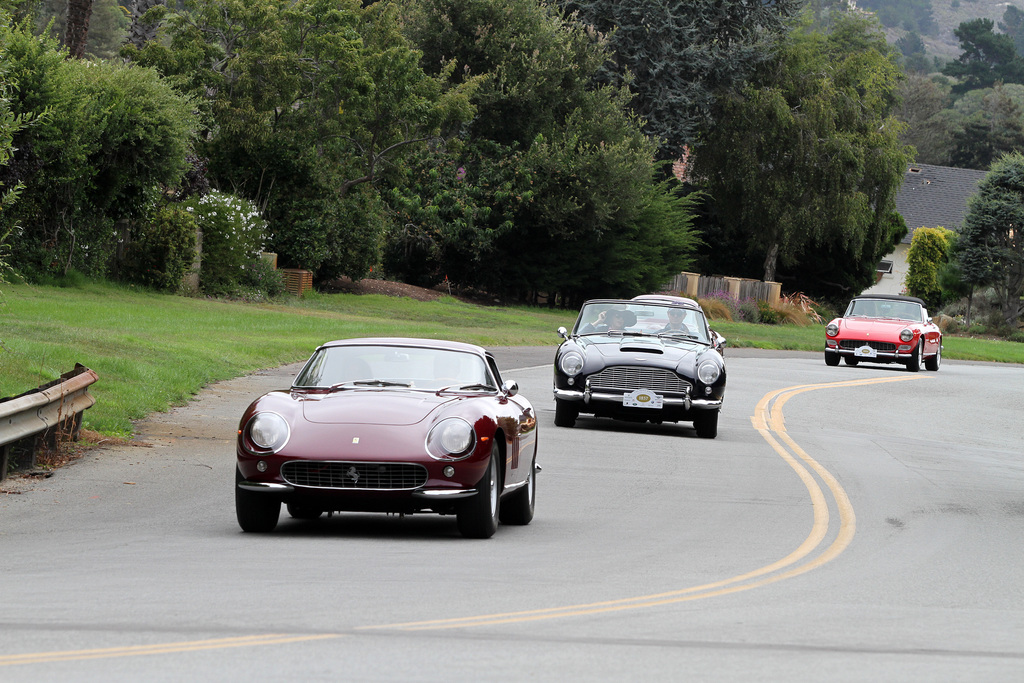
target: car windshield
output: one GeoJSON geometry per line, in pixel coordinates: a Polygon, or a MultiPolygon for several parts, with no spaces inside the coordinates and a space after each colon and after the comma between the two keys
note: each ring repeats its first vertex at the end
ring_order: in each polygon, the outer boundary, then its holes
{"type": "Polygon", "coordinates": [[[708,327],[703,312],[689,307],[658,303],[633,301],[606,301],[588,303],[583,306],[574,328],[574,334],[585,335],[629,336],[652,336],[682,341],[695,340],[705,344],[710,344],[708,327]]]}
{"type": "Polygon", "coordinates": [[[923,319],[922,307],[917,302],[881,299],[854,299],[851,303],[845,316],[849,317],[863,317],[886,318],[919,322],[923,319]]]}
{"type": "Polygon", "coordinates": [[[445,349],[392,346],[353,345],[321,347],[310,359],[293,382],[294,388],[317,388],[334,390],[396,388],[436,391],[442,389],[472,392],[496,391],[496,384],[483,358],[471,353],[445,349]]]}

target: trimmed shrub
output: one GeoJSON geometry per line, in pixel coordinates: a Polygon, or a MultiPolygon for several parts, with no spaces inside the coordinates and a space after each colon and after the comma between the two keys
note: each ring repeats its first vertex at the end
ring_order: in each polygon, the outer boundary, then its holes
{"type": "Polygon", "coordinates": [[[914,233],[907,258],[908,268],[905,281],[908,294],[923,299],[930,310],[939,307],[942,301],[942,291],[939,281],[940,270],[947,262],[955,234],[941,226],[934,228],[919,227],[914,233]]]}
{"type": "Polygon", "coordinates": [[[157,207],[152,217],[131,241],[126,249],[123,279],[164,291],[177,291],[195,259],[196,234],[197,224],[191,213],[179,205],[171,205],[157,207]]]}
{"type": "Polygon", "coordinates": [[[281,296],[286,290],[283,274],[280,270],[275,269],[271,263],[261,257],[254,262],[246,265],[240,278],[238,294],[247,300],[254,301],[261,301],[281,296]]]}

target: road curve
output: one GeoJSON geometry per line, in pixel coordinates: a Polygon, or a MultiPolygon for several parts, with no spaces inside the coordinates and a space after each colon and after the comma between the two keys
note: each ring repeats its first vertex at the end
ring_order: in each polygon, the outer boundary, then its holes
{"type": "Polygon", "coordinates": [[[288,384],[295,365],[212,385],[191,404],[139,422],[137,445],[100,449],[16,494],[0,495],[0,679],[5,681],[214,680],[522,680],[657,678],[663,680],[1020,680],[1024,675],[1024,575],[1018,555],[1024,539],[1024,422],[1024,367],[947,361],[937,374],[880,366],[826,368],[819,354],[728,349],[729,386],[717,440],[698,440],[689,426],[625,424],[582,417],[574,429],[554,428],[550,383],[553,349],[496,348],[501,365],[539,409],[541,449],[537,517],[527,528],[504,527],[489,541],[462,540],[449,518],[342,515],[312,523],[284,518],[274,535],[247,535],[237,530],[232,504],[233,435],[240,412],[254,395],[288,384]]]}

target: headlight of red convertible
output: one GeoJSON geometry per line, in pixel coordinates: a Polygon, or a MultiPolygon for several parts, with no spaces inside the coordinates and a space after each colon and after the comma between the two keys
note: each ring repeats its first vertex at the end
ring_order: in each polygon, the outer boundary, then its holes
{"type": "Polygon", "coordinates": [[[906,328],[901,331],[899,336],[900,340],[904,342],[908,342],[912,340],[914,336],[914,332],[911,328],[906,328]]]}
{"type": "Polygon", "coordinates": [[[826,332],[827,336],[832,337],[836,336],[839,331],[839,326],[835,323],[829,323],[826,328],[826,332]]]}
{"type": "Polygon", "coordinates": [[[469,456],[472,452],[476,442],[476,435],[472,426],[466,421],[460,418],[446,418],[434,426],[427,435],[426,446],[429,456],[439,460],[459,460],[469,456]]]}

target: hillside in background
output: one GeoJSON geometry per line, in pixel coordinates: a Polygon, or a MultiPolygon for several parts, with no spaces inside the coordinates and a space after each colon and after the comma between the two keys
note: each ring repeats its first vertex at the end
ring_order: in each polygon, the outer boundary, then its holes
{"type": "MultiPolygon", "coordinates": [[[[921,34],[929,56],[936,56],[944,60],[952,60],[960,55],[960,45],[953,32],[961,23],[979,18],[987,18],[994,21],[998,32],[998,22],[1001,21],[1008,5],[1014,5],[1024,10],[1024,0],[931,0],[932,16],[937,28],[934,35],[921,34]]],[[[896,6],[907,0],[874,0],[874,2],[861,0],[857,4],[860,9],[865,9],[869,4],[884,7],[889,4],[896,6]]],[[[906,29],[885,27],[885,32],[890,43],[894,43],[906,33],[906,29]]]]}

